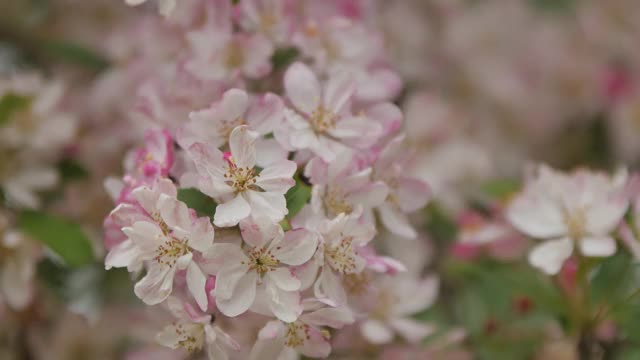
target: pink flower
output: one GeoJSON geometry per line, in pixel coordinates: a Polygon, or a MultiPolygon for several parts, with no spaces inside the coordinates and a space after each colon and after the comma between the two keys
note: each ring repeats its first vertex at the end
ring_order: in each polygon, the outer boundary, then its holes
{"type": "Polygon", "coordinates": [[[439,283],[437,277],[433,276],[422,279],[417,279],[407,276],[386,277],[379,287],[373,305],[374,309],[371,317],[360,324],[360,329],[365,339],[374,344],[385,344],[393,342],[395,331],[411,343],[417,343],[434,332],[433,326],[413,319],[411,316],[430,307],[436,301],[439,283]]]}
{"type": "Polygon", "coordinates": [[[174,161],[173,140],[167,129],[159,129],[157,130],[149,130],[144,134],[145,146],[139,149],[135,153],[135,163],[133,171],[133,175],[141,179],[148,184],[152,183],[157,177],[167,177],[174,161]]]}
{"type": "Polygon", "coordinates": [[[215,244],[212,252],[216,254],[212,262],[221,264],[216,274],[215,298],[218,309],[227,316],[235,317],[245,312],[253,305],[257,298],[262,302],[267,311],[255,310],[273,314],[281,320],[287,322],[295,322],[301,311],[299,290],[301,285],[300,280],[294,276],[289,267],[304,264],[310,259],[316,250],[318,239],[314,233],[301,229],[284,233],[279,225],[263,218],[244,221],[240,223],[243,239],[249,245],[243,248],[234,243],[215,244]],[[257,290],[262,294],[256,297],[257,290]]]}
{"type": "MultiPolygon", "coordinates": [[[[210,144],[218,148],[227,144],[232,130],[241,125],[248,125],[250,129],[261,135],[266,135],[272,132],[276,126],[280,125],[283,119],[284,106],[281,99],[275,94],[267,93],[258,98],[250,99],[248,94],[244,90],[232,89],[225,92],[221,100],[213,104],[209,108],[189,113],[190,121],[182,127],[177,136],[181,148],[188,149],[194,142],[200,142],[210,144]]],[[[264,166],[277,160],[286,159],[288,153],[280,147],[275,139],[266,139],[259,137],[256,141],[256,161],[259,165],[264,166]]]]}
{"type": "Polygon", "coordinates": [[[303,301],[304,313],[294,322],[287,323],[277,320],[270,321],[262,328],[258,335],[258,339],[253,348],[250,355],[250,360],[266,359],[297,358],[299,354],[314,358],[325,358],[331,353],[331,346],[329,342],[329,332],[323,327],[329,327],[337,329],[354,322],[353,314],[346,307],[328,307],[321,302],[313,299],[303,301]]]}
{"type": "Polygon", "coordinates": [[[305,173],[313,184],[311,205],[315,213],[320,214],[329,218],[333,218],[341,213],[349,214],[353,213],[360,214],[364,211],[370,212],[372,208],[382,205],[388,194],[387,186],[381,181],[371,181],[372,168],[367,168],[359,170],[351,151],[345,151],[329,163],[317,157],[311,160],[307,165],[305,173]]]}
{"type": "MultiPolygon", "coordinates": [[[[176,0],[158,0],[158,10],[162,15],[166,17],[170,16],[175,8],[176,4],[176,0]]],[[[132,6],[137,6],[143,4],[148,0],[125,0],[126,4],[132,6]]]]}
{"type": "Polygon", "coordinates": [[[366,117],[352,114],[350,110],[350,103],[355,90],[354,84],[350,76],[344,72],[332,75],[322,89],[316,76],[309,67],[299,62],[291,65],[285,74],[284,83],[287,96],[290,101],[297,111],[285,111],[285,118],[287,122],[288,128],[281,131],[276,131],[275,135],[285,147],[301,150],[307,149],[327,161],[332,161],[340,150],[346,147],[365,149],[374,144],[382,134],[382,126],[378,123],[370,121],[366,117]]]}
{"type": "Polygon", "coordinates": [[[380,153],[378,158],[374,164],[373,178],[382,181],[387,185],[389,192],[385,202],[377,207],[382,224],[391,232],[404,238],[414,238],[418,235],[409,222],[407,214],[418,210],[426,205],[431,196],[429,186],[424,182],[409,175],[407,170],[409,159],[403,146],[404,136],[401,135],[391,140],[380,153]]]}
{"type": "Polygon", "coordinates": [[[252,79],[262,78],[272,71],[271,58],[274,51],[274,45],[262,34],[258,33],[252,34],[244,32],[234,33],[230,21],[227,17],[231,15],[227,9],[218,9],[214,9],[222,19],[219,24],[209,24],[199,30],[188,33],[187,38],[192,52],[191,57],[186,64],[186,69],[199,78],[207,80],[230,80],[242,76],[252,79]]]}
{"type": "Polygon", "coordinates": [[[219,327],[214,323],[211,315],[200,313],[189,305],[181,303],[177,298],[171,297],[168,300],[168,306],[176,321],[171,325],[165,327],[162,332],[157,334],[156,339],[159,344],[174,349],[182,348],[189,352],[193,352],[205,348],[209,360],[221,360],[229,358],[227,353],[229,349],[239,351],[241,346],[219,327]]]}
{"type": "MultiPolygon", "coordinates": [[[[208,308],[208,299],[205,290],[206,277],[196,260],[201,256],[207,258],[213,255],[210,251],[214,238],[214,230],[209,218],[196,218],[186,205],[175,198],[175,189],[166,189],[142,187],[134,190],[133,195],[147,214],[148,219],[135,221],[132,225],[122,229],[128,239],[111,249],[105,260],[105,267],[127,267],[131,270],[138,269],[144,263],[147,268],[147,274],[135,286],[135,294],[149,305],[157,304],[165,300],[172,292],[174,279],[177,271],[186,270],[186,280],[189,291],[203,310],[208,308]]],[[[116,211],[116,216],[135,216],[130,205],[122,204],[116,211]]]]}
{"type": "Polygon", "coordinates": [[[619,224],[629,204],[623,192],[627,179],[626,172],[622,171],[611,177],[604,174],[580,170],[570,175],[557,172],[545,166],[540,166],[535,177],[528,182],[523,192],[512,202],[507,211],[507,218],[518,230],[529,236],[547,240],[534,248],[529,254],[529,262],[534,266],[551,275],[557,274],[565,260],[571,256],[576,245],[584,256],[597,257],[613,256],[617,248],[615,240],[610,234],[619,224]]]}
{"type": "Polygon", "coordinates": [[[343,276],[362,273],[367,265],[367,261],[359,252],[362,247],[372,240],[376,233],[375,228],[372,224],[360,222],[352,216],[342,213],[332,220],[326,220],[316,229],[322,238],[313,261],[308,264],[306,271],[314,275],[321,269],[314,285],[314,295],[320,299],[327,299],[338,304],[346,304],[347,296],[342,283],[343,276]]]}
{"type": "Polygon", "coordinates": [[[280,222],[288,212],[284,195],[295,183],[293,176],[297,168],[294,162],[286,160],[276,161],[267,166],[258,173],[255,168],[256,160],[255,142],[258,134],[250,130],[246,125],[237,127],[232,131],[229,143],[231,151],[230,156],[226,158],[220,150],[208,144],[196,143],[189,148],[189,153],[196,165],[197,170],[200,176],[199,183],[199,190],[219,201],[214,218],[214,225],[221,227],[235,226],[242,220],[250,216],[267,218],[274,222],[280,222]]]}

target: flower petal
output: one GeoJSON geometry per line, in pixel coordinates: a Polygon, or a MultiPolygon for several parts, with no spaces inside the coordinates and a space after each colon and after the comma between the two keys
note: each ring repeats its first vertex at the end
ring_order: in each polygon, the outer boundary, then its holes
{"type": "MultiPolygon", "coordinates": [[[[240,315],[248,310],[255,300],[257,275],[255,272],[248,272],[241,278],[239,280],[233,290],[232,296],[226,299],[220,297],[216,297],[216,304],[219,310],[226,316],[233,317],[240,315]]],[[[216,290],[218,285],[216,283],[216,290]]]]}
{"type": "Polygon", "coordinates": [[[192,261],[187,268],[186,280],[188,288],[190,292],[194,297],[197,303],[202,311],[206,311],[208,307],[208,297],[205,290],[206,278],[201,269],[192,261]]]}
{"type": "Polygon", "coordinates": [[[271,246],[274,256],[283,263],[294,266],[304,264],[312,257],[316,250],[319,239],[317,234],[303,229],[297,229],[286,232],[284,238],[271,246]]]}
{"type": "Polygon", "coordinates": [[[608,236],[604,236],[600,237],[587,237],[583,238],[579,241],[579,245],[581,253],[586,256],[595,257],[606,257],[615,254],[617,247],[616,241],[612,237],[608,236]]]}
{"type": "Polygon", "coordinates": [[[242,220],[248,217],[252,211],[251,207],[241,194],[238,194],[231,200],[225,203],[218,205],[214,216],[214,224],[219,227],[228,227],[237,225],[242,220]]]}
{"type": "Polygon", "coordinates": [[[246,168],[253,169],[255,166],[256,153],[255,148],[255,142],[259,135],[259,134],[254,131],[250,130],[248,126],[245,125],[239,126],[233,129],[230,136],[229,144],[234,164],[239,168],[246,168]]]}
{"type": "Polygon", "coordinates": [[[562,267],[563,263],[570,257],[573,251],[573,242],[568,238],[562,238],[560,239],[547,241],[533,248],[528,257],[530,264],[550,275],[554,275],[558,273],[562,267]]]}
{"type": "Polygon", "coordinates": [[[284,86],[288,98],[297,109],[305,114],[309,114],[320,106],[321,94],[320,86],[316,77],[309,67],[300,62],[296,62],[289,67],[286,72],[284,78],[284,86]]]}

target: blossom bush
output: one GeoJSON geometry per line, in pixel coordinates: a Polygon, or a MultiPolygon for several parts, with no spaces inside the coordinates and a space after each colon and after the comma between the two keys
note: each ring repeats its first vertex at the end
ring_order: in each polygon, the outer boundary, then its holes
{"type": "Polygon", "coordinates": [[[141,0],[78,2],[71,0],[8,3],[0,21],[0,90],[0,320],[0,358],[15,359],[444,359],[634,359],[640,357],[636,316],[640,311],[638,179],[635,171],[640,155],[636,142],[638,109],[638,7],[633,1],[522,1],[234,0],[141,0]]]}

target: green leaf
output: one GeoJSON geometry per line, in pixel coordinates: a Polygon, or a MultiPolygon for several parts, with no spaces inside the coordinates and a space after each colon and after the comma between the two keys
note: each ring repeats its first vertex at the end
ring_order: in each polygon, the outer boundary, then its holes
{"type": "Polygon", "coordinates": [[[426,231],[432,236],[434,240],[443,243],[454,241],[456,239],[458,230],[455,222],[439,205],[432,201],[425,210],[427,218],[426,231]]]}
{"type": "Polygon", "coordinates": [[[44,50],[51,55],[63,61],[74,64],[83,66],[94,71],[100,71],[104,70],[110,66],[110,61],[102,55],[81,45],[64,40],[45,40],[43,43],[44,50]]]}
{"type": "Polygon", "coordinates": [[[201,217],[208,217],[213,218],[216,210],[217,204],[212,198],[206,195],[198,190],[194,188],[185,188],[178,190],[178,199],[186,204],[190,208],[196,211],[197,215],[201,217]]]}
{"type": "Polygon", "coordinates": [[[538,9],[543,11],[547,11],[553,13],[568,13],[574,10],[576,5],[577,0],[529,0],[532,5],[538,9]]]}
{"type": "Polygon", "coordinates": [[[289,47],[287,48],[281,48],[277,49],[272,56],[271,61],[275,70],[280,70],[285,68],[293,62],[297,58],[299,54],[299,50],[295,47],[289,47]]]}
{"type": "Polygon", "coordinates": [[[58,163],[58,170],[63,181],[64,182],[87,179],[89,176],[89,171],[79,163],[72,159],[64,159],[58,163]]]}
{"type": "Polygon", "coordinates": [[[287,219],[294,217],[304,206],[308,202],[311,197],[311,186],[306,184],[296,175],[296,185],[290,189],[285,195],[287,206],[288,211],[287,219]]]}
{"type": "Polygon", "coordinates": [[[37,211],[28,210],[22,213],[19,219],[19,228],[31,237],[47,246],[54,252],[69,266],[75,267],[85,265],[91,263],[94,258],[91,243],[78,224],[73,223],[63,218],[37,211]]]}
{"type": "Polygon", "coordinates": [[[12,115],[28,107],[31,101],[30,97],[23,96],[11,93],[8,93],[0,98],[0,126],[8,123],[12,115]]]}
{"type": "Polygon", "coordinates": [[[499,180],[495,180],[484,183],[481,187],[481,192],[493,198],[498,199],[503,199],[517,192],[520,188],[520,182],[516,180],[512,179],[501,179],[499,180]]]}

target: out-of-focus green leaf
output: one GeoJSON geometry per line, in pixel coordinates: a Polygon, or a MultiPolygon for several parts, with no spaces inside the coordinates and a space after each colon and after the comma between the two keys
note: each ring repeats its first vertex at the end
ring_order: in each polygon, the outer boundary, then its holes
{"type": "Polygon", "coordinates": [[[311,196],[311,187],[303,182],[300,178],[296,176],[296,182],[295,186],[290,189],[285,195],[288,211],[289,211],[287,217],[289,219],[295,216],[304,206],[309,200],[311,196]]]}
{"type": "Polygon", "coordinates": [[[543,11],[546,11],[554,13],[568,13],[574,10],[576,5],[576,0],[529,0],[532,5],[533,6],[543,11]]]}
{"type": "Polygon", "coordinates": [[[91,70],[98,71],[102,71],[109,67],[110,61],[102,55],[90,49],[78,44],[63,40],[44,40],[42,45],[45,51],[52,56],[57,58],[62,61],[82,66],[91,70]]]}
{"type": "Polygon", "coordinates": [[[89,177],[89,173],[87,169],[77,162],[72,159],[64,159],[58,163],[58,170],[63,181],[66,182],[85,179],[89,177]]]}
{"type": "Polygon", "coordinates": [[[186,204],[190,208],[196,211],[197,215],[201,217],[208,217],[213,218],[216,210],[217,204],[212,198],[206,195],[198,190],[194,188],[185,188],[178,190],[178,199],[186,204]]]}
{"type": "Polygon", "coordinates": [[[493,198],[498,199],[503,199],[515,193],[519,190],[521,185],[520,182],[514,179],[501,179],[499,180],[495,180],[484,183],[481,187],[481,192],[493,198]]]}
{"type": "Polygon", "coordinates": [[[31,101],[30,97],[23,96],[11,93],[8,93],[0,98],[0,126],[4,125],[9,122],[12,116],[16,113],[28,107],[31,101]]]}
{"type": "Polygon", "coordinates": [[[444,243],[453,241],[456,239],[458,230],[454,221],[437,203],[433,202],[426,207],[425,211],[427,219],[426,229],[433,239],[440,243],[444,243]]]}
{"type": "Polygon", "coordinates": [[[280,70],[285,68],[293,62],[297,58],[299,54],[299,50],[295,47],[289,47],[287,48],[281,48],[276,50],[272,56],[271,60],[274,70],[280,70]]]}
{"type": "Polygon", "coordinates": [[[616,255],[603,259],[600,265],[595,269],[593,277],[591,281],[591,291],[593,300],[598,303],[615,304],[624,301],[636,288],[640,287],[639,282],[640,278],[637,266],[634,265],[630,255],[620,250],[616,255]]]}
{"type": "Polygon", "coordinates": [[[24,232],[36,240],[44,244],[54,252],[63,260],[66,265],[74,267],[85,265],[91,263],[94,259],[91,243],[80,227],[80,226],[63,218],[41,212],[28,210],[21,213],[19,220],[19,228],[24,232]]]}

